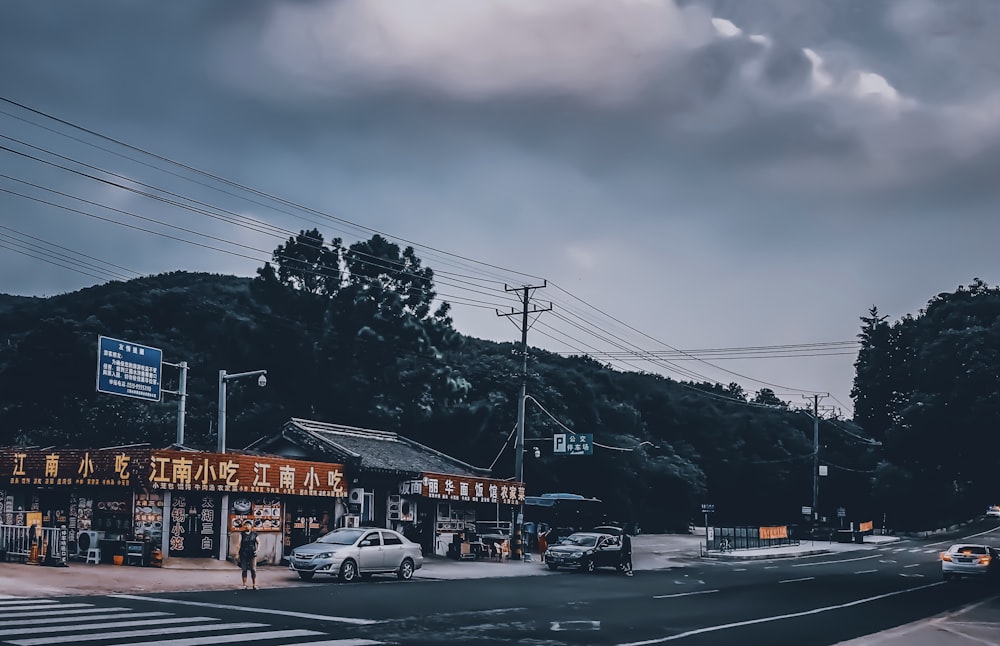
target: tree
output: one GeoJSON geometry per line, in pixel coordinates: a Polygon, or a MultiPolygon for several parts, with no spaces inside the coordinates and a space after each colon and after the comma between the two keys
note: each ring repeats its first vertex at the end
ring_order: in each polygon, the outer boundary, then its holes
{"type": "Polygon", "coordinates": [[[755,396],[751,401],[756,404],[766,406],[784,409],[788,409],[788,403],[778,398],[772,389],[768,388],[763,388],[758,390],[755,396]]]}
{"type": "Polygon", "coordinates": [[[303,230],[275,249],[272,255],[277,271],[268,263],[257,272],[265,283],[275,281],[293,289],[316,295],[331,296],[337,293],[342,283],[341,261],[342,261],[342,240],[336,237],[327,246],[321,233],[316,228],[309,231],[303,230]]]}

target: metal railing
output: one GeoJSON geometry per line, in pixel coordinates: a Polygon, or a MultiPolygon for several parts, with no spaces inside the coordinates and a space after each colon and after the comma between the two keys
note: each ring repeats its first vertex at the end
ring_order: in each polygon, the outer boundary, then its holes
{"type": "Polygon", "coordinates": [[[19,558],[26,560],[30,558],[32,544],[37,542],[38,550],[37,554],[40,561],[57,562],[65,562],[65,555],[61,552],[64,548],[61,544],[60,534],[65,528],[36,528],[13,525],[0,525],[0,552],[4,553],[6,559],[19,558]],[[31,533],[34,529],[35,535],[34,540],[31,533]]]}
{"type": "Polygon", "coordinates": [[[788,536],[781,538],[760,538],[760,527],[713,527],[713,537],[707,541],[709,551],[728,551],[746,549],[765,549],[771,547],[798,545],[800,540],[788,536]]]}

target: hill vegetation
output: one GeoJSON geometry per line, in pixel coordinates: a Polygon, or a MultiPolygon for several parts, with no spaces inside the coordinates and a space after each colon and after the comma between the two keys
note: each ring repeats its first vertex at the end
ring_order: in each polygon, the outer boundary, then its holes
{"type": "MultiPolygon", "coordinates": [[[[189,363],[186,446],[214,448],[218,371],[269,370],[266,389],[247,379],[229,383],[228,444],[238,449],[275,432],[291,416],[398,432],[481,467],[494,463],[497,477],[513,476],[513,441],[522,368],[519,345],[465,337],[454,330],[447,305],[434,298],[433,273],[413,253],[377,236],[347,247],[312,230],[287,240],[254,279],[178,272],[106,284],[50,298],[0,297],[0,445],[107,446],[145,442],[162,447],[176,440],[176,398],[151,403],[95,393],[96,339],[101,334],[163,349],[165,361],[189,363]]],[[[566,429],[593,434],[598,445],[592,457],[554,457],[549,441],[535,441],[541,457],[526,453],[524,476],[530,493],[570,491],[604,499],[612,515],[651,530],[686,528],[703,501],[716,504],[718,522],[755,524],[801,522],[800,508],[812,502],[813,418],[791,409],[765,388],[750,399],[739,386],[674,381],[658,375],[617,371],[586,357],[566,357],[531,348],[529,355],[527,437],[546,438],[566,429]]],[[[998,464],[991,431],[997,427],[1000,293],[977,281],[973,287],[937,297],[922,314],[891,325],[873,309],[863,320],[855,386],[858,414],[854,421],[821,419],[821,462],[832,469],[821,485],[820,509],[826,516],[842,505],[853,519],[880,521],[886,513],[892,527],[923,526],[974,512],[987,501],[998,464]]],[[[177,370],[165,366],[165,388],[176,389],[177,370]]]]}

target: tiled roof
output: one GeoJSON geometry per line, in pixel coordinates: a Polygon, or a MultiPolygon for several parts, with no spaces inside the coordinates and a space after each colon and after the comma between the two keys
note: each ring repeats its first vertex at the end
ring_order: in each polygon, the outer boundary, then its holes
{"type": "Polygon", "coordinates": [[[489,477],[489,470],[473,466],[429,447],[401,436],[393,432],[365,429],[297,418],[293,418],[284,425],[282,435],[290,440],[308,447],[337,457],[347,462],[354,462],[363,470],[416,474],[427,472],[470,476],[489,477]]]}

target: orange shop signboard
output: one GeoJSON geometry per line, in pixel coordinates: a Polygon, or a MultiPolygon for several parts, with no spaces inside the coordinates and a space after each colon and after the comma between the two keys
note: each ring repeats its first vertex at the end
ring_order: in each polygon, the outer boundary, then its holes
{"type": "Polygon", "coordinates": [[[309,496],[346,497],[347,493],[342,465],[289,459],[280,457],[237,454],[202,453],[162,450],[152,450],[150,456],[149,486],[153,489],[282,494],[309,496]]]}
{"type": "Polygon", "coordinates": [[[36,486],[103,486],[188,491],[210,491],[278,494],[329,497],[347,497],[343,465],[290,459],[280,457],[129,448],[125,449],[66,449],[62,450],[0,449],[0,484],[36,486]]]}
{"type": "Polygon", "coordinates": [[[59,485],[129,487],[141,483],[149,450],[123,449],[69,450],[5,449],[0,451],[0,483],[12,485],[46,486],[59,485]]]}

